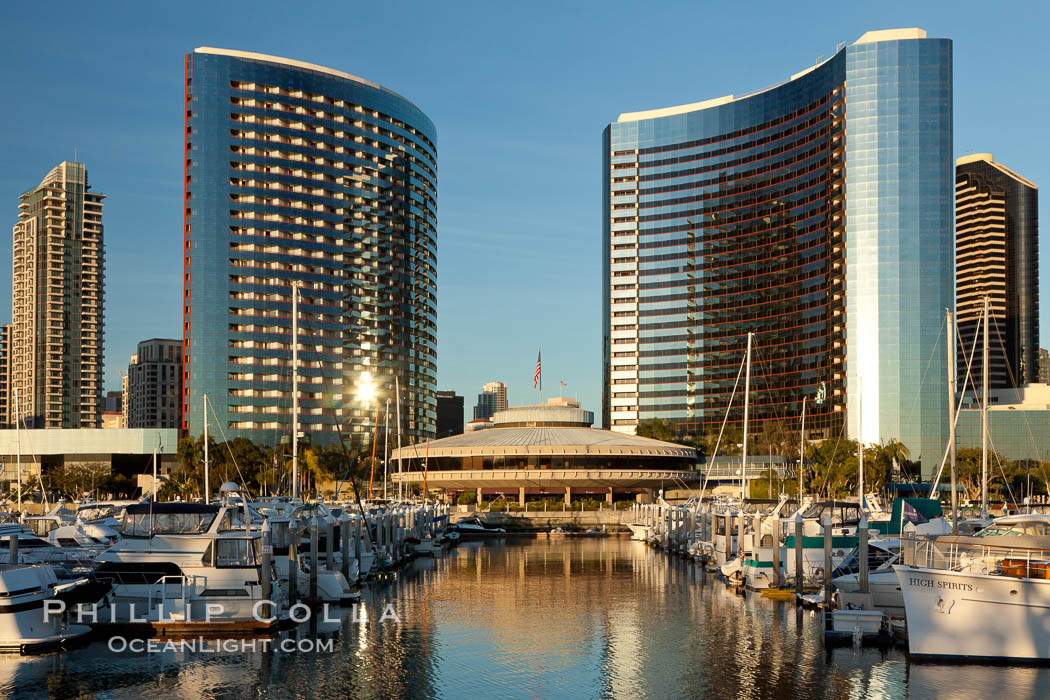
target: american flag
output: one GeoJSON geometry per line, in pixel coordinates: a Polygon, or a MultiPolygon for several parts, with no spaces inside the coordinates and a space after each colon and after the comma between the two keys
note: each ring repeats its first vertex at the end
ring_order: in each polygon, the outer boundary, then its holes
{"type": "Polygon", "coordinates": [[[534,389],[538,387],[542,391],[541,357],[541,351],[542,350],[538,351],[537,361],[534,374],[534,389]]]}

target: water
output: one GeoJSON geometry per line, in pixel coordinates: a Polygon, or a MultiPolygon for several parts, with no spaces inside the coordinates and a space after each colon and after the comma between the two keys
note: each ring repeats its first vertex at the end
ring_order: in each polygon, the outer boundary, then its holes
{"type": "Polygon", "coordinates": [[[740,596],[703,573],[699,566],[671,558],[625,539],[547,539],[463,544],[439,560],[417,560],[389,583],[371,584],[362,602],[369,621],[353,621],[348,611],[329,623],[313,621],[275,641],[307,646],[331,642],[331,652],[241,650],[207,651],[111,652],[105,639],[71,652],[35,657],[0,656],[0,694],[11,697],[182,698],[312,697],[569,698],[796,698],[922,698],[1047,697],[1050,677],[1048,668],[910,664],[901,650],[823,648],[816,614],[754,595],[740,596]],[[378,621],[388,603],[401,621],[378,621]]]}

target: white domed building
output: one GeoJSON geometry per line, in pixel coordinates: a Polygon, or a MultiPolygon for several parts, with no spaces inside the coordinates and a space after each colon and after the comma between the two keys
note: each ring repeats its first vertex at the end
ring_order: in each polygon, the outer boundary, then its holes
{"type": "Polygon", "coordinates": [[[610,503],[668,487],[677,487],[697,479],[695,449],[682,445],[593,428],[594,413],[582,409],[576,400],[553,397],[546,404],[510,407],[493,415],[492,427],[394,450],[389,462],[394,482],[423,485],[425,464],[427,490],[440,490],[454,498],[459,492],[480,490],[483,498],[499,494],[523,504],[527,499],[563,495],[567,504],[574,495],[603,498],[610,503]]]}

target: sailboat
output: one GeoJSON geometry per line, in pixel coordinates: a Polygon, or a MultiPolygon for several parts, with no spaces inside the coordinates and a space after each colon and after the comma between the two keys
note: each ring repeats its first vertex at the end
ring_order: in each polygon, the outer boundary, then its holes
{"type": "MultiPolygon", "coordinates": [[[[997,519],[974,536],[951,536],[918,540],[904,552],[904,563],[894,566],[906,613],[910,655],[921,658],[945,658],[1050,661],[1050,517],[1027,515],[997,519]]],[[[986,296],[983,309],[982,466],[982,522],[988,521],[987,483],[988,303],[986,296]]]]}

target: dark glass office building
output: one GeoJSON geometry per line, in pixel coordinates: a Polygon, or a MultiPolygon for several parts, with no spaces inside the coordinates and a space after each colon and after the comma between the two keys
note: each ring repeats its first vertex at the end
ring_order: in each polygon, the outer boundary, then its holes
{"type": "Polygon", "coordinates": [[[1038,189],[1035,184],[994,160],[992,154],[983,153],[961,157],[956,164],[956,309],[961,341],[957,349],[959,389],[963,390],[966,379],[965,366],[972,353],[971,375],[974,379],[964,389],[980,391],[983,372],[982,338],[978,330],[986,295],[989,301],[989,388],[994,389],[1018,387],[1039,381],[1038,189]]]}
{"type": "Polygon", "coordinates": [[[828,59],[774,87],[747,95],[622,115],[604,131],[604,426],[629,433],[649,417],[670,420],[690,435],[717,433],[736,389],[729,420],[742,422],[744,378],[740,370],[749,332],[754,333],[751,403],[752,431],[773,420],[797,431],[805,396],[807,433],[811,439],[861,435],[859,402],[863,396],[863,438],[868,444],[897,437],[927,469],[935,469],[947,441],[946,352],[941,333],[944,310],[952,302],[952,41],[928,38],[922,29],[869,32],[828,59]]]}
{"type": "Polygon", "coordinates": [[[454,391],[436,391],[436,439],[462,434],[464,430],[464,397],[456,395],[454,391]]]}
{"type": "Polygon", "coordinates": [[[430,119],[410,101],[368,80],[320,66],[272,56],[201,47],[185,58],[185,246],[182,429],[198,436],[203,428],[202,394],[208,394],[210,430],[269,444],[288,438],[292,421],[292,287],[299,286],[299,429],[316,443],[335,441],[337,420],[346,431],[372,432],[378,408],[395,397],[395,377],[400,389],[401,423],[406,443],[435,434],[436,331],[436,130],[430,119]]]}

